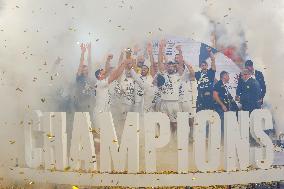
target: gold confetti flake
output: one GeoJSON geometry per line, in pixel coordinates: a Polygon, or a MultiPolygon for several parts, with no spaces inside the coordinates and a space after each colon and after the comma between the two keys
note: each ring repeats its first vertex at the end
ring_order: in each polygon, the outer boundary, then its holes
{"type": "Polygon", "coordinates": [[[65,166],[64,171],[68,171],[72,168],[69,166],[67,167],[66,168],[65,166]]]}
{"type": "Polygon", "coordinates": [[[17,141],[14,141],[10,140],[9,143],[11,144],[13,144],[17,141]]]}
{"type": "Polygon", "coordinates": [[[50,133],[48,133],[47,136],[50,140],[51,139],[54,137],[56,137],[50,133]]]}
{"type": "Polygon", "coordinates": [[[72,186],[72,189],[79,189],[78,186],[72,186]]]}

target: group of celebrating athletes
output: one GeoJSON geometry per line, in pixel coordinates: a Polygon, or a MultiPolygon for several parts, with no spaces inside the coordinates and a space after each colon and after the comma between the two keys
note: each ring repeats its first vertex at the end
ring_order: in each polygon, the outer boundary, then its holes
{"type": "Polygon", "coordinates": [[[91,44],[81,44],[81,57],[76,79],[76,94],[73,100],[76,113],[82,111],[89,112],[97,134],[100,126],[96,119],[99,114],[103,112],[114,112],[120,119],[125,119],[127,112],[139,112],[142,116],[144,112],[162,112],[167,114],[171,123],[171,128],[175,130],[176,124],[177,112],[188,112],[191,118],[194,118],[195,113],[202,110],[215,110],[219,114],[222,120],[224,112],[242,110],[251,112],[255,109],[261,108],[266,91],[265,81],[262,73],[254,69],[252,60],[245,61],[245,67],[240,74],[236,91],[236,97],[232,96],[227,87],[230,78],[228,71],[221,71],[219,82],[215,77],[216,69],[215,58],[209,46],[207,48],[211,63],[210,69],[206,60],[200,61],[200,71],[194,71],[193,66],[183,58],[182,46],[176,46],[177,53],[174,60],[169,60],[165,53],[166,41],[159,41],[158,54],[158,60],[154,59],[152,43],[148,43],[146,49],[148,59],[138,53],[139,49],[133,52],[130,48],[121,52],[119,59],[118,66],[115,68],[110,65],[113,58],[112,54],[108,55],[104,68],[96,70],[94,74],[95,78],[91,77],[91,44]],[[88,54],[87,65],[84,58],[86,51],[88,54]],[[193,91],[197,87],[197,96],[193,91]],[[238,101],[240,105],[236,105],[238,101]]]}

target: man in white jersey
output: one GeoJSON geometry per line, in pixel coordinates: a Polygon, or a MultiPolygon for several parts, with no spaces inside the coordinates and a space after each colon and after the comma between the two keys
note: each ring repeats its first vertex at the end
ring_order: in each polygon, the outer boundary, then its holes
{"type": "Polygon", "coordinates": [[[134,112],[135,110],[135,86],[135,82],[132,76],[131,75],[130,70],[134,67],[135,63],[135,58],[134,60],[131,56],[131,50],[127,49],[126,53],[126,57],[123,61],[123,65],[122,63],[116,70],[120,70],[118,75],[117,79],[116,79],[119,84],[119,85],[121,96],[120,100],[121,106],[122,115],[121,116],[123,122],[126,117],[128,111],[129,112],[134,112]]]}
{"type": "Polygon", "coordinates": [[[154,60],[153,53],[152,44],[148,42],[147,47],[147,52],[149,56],[149,61],[144,58],[142,62],[137,61],[137,65],[135,66],[139,67],[139,72],[136,71],[137,74],[133,73],[132,75],[136,82],[135,89],[136,90],[135,95],[135,107],[136,111],[141,113],[146,112],[153,112],[155,107],[155,103],[156,99],[155,96],[158,92],[158,88],[153,79],[156,75],[157,73],[157,69],[155,69],[157,64],[154,60]]]}
{"type": "Polygon", "coordinates": [[[182,112],[188,112],[191,119],[194,115],[195,112],[193,108],[195,106],[193,98],[193,88],[192,83],[195,79],[194,74],[195,74],[193,69],[191,65],[186,62],[183,58],[182,48],[179,44],[176,48],[178,52],[179,53],[175,55],[175,60],[178,64],[180,73],[180,75],[183,75],[183,77],[181,81],[181,85],[179,89],[179,104],[182,112]]]}
{"type": "Polygon", "coordinates": [[[162,112],[167,114],[170,120],[171,124],[171,128],[174,133],[176,129],[176,124],[177,112],[181,112],[179,105],[179,90],[181,83],[181,76],[178,71],[178,68],[176,63],[171,61],[165,63],[166,58],[165,55],[165,48],[166,44],[164,40],[159,43],[159,54],[158,59],[159,57],[158,65],[160,73],[159,77],[163,77],[162,81],[164,81],[162,84],[158,83],[158,86],[160,86],[161,96],[161,110],[162,112]]]}
{"type": "MultiPolygon", "coordinates": [[[[94,110],[95,111],[95,115],[96,117],[101,113],[109,110],[110,99],[108,98],[110,97],[108,89],[110,84],[121,77],[122,74],[129,63],[129,61],[122,61],[122,63],[120,59],[119,66],[108,76],[110,77],[106,77],[109,71],[110,65],[109,66],[110,61],[113,57],[113,55],[109,55],[106,64],[105,69],[101,69],[97,70],[95,74],[97,78],[97,84],[96,82],[97,92],[98,92],[96,97],[97,99],[96,106],[94,110]]],[[[100,127],[99,123],[97,121],[97,126],[96,128],[100,127]]]]}
{"type": "Polygon", "coordinates": [[[110,62],[113,58],[113,55],[111,54],[109,55],[108,55],[106,63],[104,69],[99,69],[95,72],[96,80],[97,78],[96,87],[96,102],[94,110],[95,124],[95,128],[99,128],[99,124],[98,123],[97,118],[100,113],[109,111],[110,102],[109,91],[109,82],[110,82],[107,77],[110,70],[110,62]]]}

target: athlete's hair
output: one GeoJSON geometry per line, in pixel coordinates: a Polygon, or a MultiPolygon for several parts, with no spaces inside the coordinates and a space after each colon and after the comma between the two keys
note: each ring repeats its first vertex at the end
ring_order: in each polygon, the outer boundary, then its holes
{"type": "Polygon", "coordinates": [[[220,74],[220,80],[223,79],[226,74],[230,74],[226,71],[222,71],[220,74]]]}
{"type": "Polygon", "coordinates": [[[98,80],[99,78],[100,72],[104,69],[99,69],[95,72],[95,76],[98,80]]]}

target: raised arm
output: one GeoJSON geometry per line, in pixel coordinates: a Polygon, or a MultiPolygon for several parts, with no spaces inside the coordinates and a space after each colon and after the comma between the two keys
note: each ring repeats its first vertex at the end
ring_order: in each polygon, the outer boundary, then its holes
{"type": "Polygon", "coordinates": [[[110,70],[110,62],[113,58],[113,54],[109,54],[107,57],[107,59],[105,65],[105,70],[107,76],[110,70]]]}
{"type": "Polygon", "coordinates": [[[182,56],[183,54],[182,50],[181,45],[177,45],[176,48],[176,49],[178,52],[178,54],[182,56]]]}
{"type": "Polygon", "coordinates": [[[192,65],[190,63],[186,62],[185,61],[185,65],[189,71],[189,76],[191,81],[194,81],[195,79],[195,72],[192,65]]]}
{"type": "Polygon", "coordinates": [[[78,68],[77,75],[81,75],[83,71],[84,63],[84,58],[86,50],[86,45],[82,43],[80,47],[81,48],[81,52],[80,63],[78,68]]]}
{"type": "Polygon", "coordinates": [[[178,63],[177,70],[180,76],[181,75],[184,73],[184,67],[185,61],[184,61],[182,52],[181,45],[177,45],[179,46],[176,46],[176,49],[178,52],[176,59],[178,63]]]}
{"type": "Polygon", "coordinates": [[[111,83],[115,80],[119,78],[122,74],[125,68],[126,68],[127,62],[125,61],[121,61],[120,60],[119,65],[110,75],[108,79],[108,83],[110,84],[111,83]]]}
{"type": "Polygon", "coordinates": [[[88,72],[91,73],[92,69],[92,62],[91,55],[92,57],[91,48],[91,42],[86,45],[88,54],[87,60],[88,64],[88,72]]]}
{"type": "Polygon", "coordinates": [[[216,67],[215,58],[213,53],[211,47],[207,47],[207,50],[210,56],[211,62],[211,69],[215,71],[216,71],[216,67]]]}
{"type": "Polygon", "coordinates": [[[155,63],[154,62],[153,50],[152,43],[148,43],[147,46],[147,53],[148,53],[151,65],[150,68],[150,73],[153,78],[156,74],[156,72],[154,66],[155,63]]]}
{"type": "Polygon", "coordinates": [[[159,47],[158,62],[158,67],[160,72],[164,72],[165,70],[165,68],[164,61],[163,61],[165,57],[164,54],[166,44],[165,40],[161,40],[159,43],[159,47]]]}

